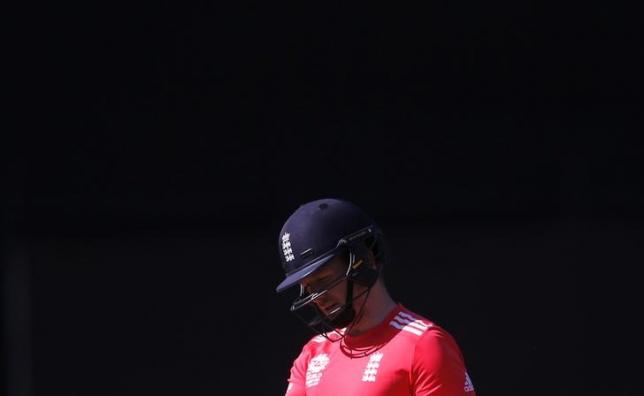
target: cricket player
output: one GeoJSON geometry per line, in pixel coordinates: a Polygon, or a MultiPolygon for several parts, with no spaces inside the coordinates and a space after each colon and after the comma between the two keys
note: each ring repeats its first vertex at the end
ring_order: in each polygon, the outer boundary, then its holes
{"type": "Polygon", "coordinates": [[[438,325],[394,301],[388,292],[384,282],[382,270],[387,260],[387,246],[382,232],[374,220],[353,203],[339,199],[321,199],[303,204],[293,212],[283,225],[278,240],[280,258],[286,277],[277,288],[278,294],[295,287],[300,290],[290,309],[317,333],[304,346],[292,365],[286,392],[286,396],[347,396],[351,395],[370,396],[475,396],[474,386],[466,369],[461,350],[452,336],[438,325]]]}

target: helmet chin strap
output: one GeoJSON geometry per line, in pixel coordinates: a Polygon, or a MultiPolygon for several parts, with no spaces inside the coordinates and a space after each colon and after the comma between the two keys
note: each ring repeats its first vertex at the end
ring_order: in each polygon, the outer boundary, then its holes
{"type": "Polygon", "coordinates": [[[339,337],[328,337],[325,332],[321,334],[333,342],[343,340],[347,335],[351,333],[352,328],[360,321],[364,312],[365,305],[371,289],[369,286],[366,291],[360,293],[357,297],[360,297],[364,295],[364,299],[357,314],[353,304],[354,303],[353,288],[353,281],[347,281],[347,293],[344,306],[343,304],[341,311],[337,316],[327,322],[332,326],[339,337]],[[336,329],[344,329],[344,332],[341,332],[336,329]]]}
{"type": "Polygon", "coordinates": [[[331,320],[331,322],[335,328],[344,328],[350,325],[354,320],[356,315],[355,310],[353,306],[353,281],[349,280],[347,282],[347,288],[345,302],[344,306],[341,311],[336,317],[331,320]]]}
{"type": "Polygon", "coordinates": [[[329,314],[322,312],[319,307],[315,307],[318,316],[307,324],[321,335],[333,342],[341,340],[348,334],[350,334],[354,326],[361,320],[367,300],[373,285],[367,286],[365,291],[361,291],[357,296],[354,296],[354,281],[348,277],[349,271],[353,267],[356,256],[351,252],[349,262],[349,266],[345,275],[347,286],[345,299],[345,303],[329,314]],[[357,313],[354,305],[355,299],[364,296],[364,299],[357,313]],[[336,333],[338,337],[329,337],[328,333],[336,333]],[[345,329],[341,332],[339,329],[345,329]]]}

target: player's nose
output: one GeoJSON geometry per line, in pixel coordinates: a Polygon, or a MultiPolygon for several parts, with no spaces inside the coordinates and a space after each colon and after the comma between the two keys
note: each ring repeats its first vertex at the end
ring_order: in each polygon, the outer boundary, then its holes
{"type": "Polygon", "coordinates": [[[315,304],[320,308],[323,308],[328,306],[331,304],[331,300],[328,294],[323,294],[314,300],[315,304]]]}

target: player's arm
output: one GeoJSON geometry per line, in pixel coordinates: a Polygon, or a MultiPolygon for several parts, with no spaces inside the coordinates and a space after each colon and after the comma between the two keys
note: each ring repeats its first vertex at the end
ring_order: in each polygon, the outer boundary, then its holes
{"type": "Polygon", "coordinates": [[[415,348],[411,371],[412,379],[413,394],[417,396],[475,396],[474,389],[465,368],[461,352],[457,345],[451,336],[438,327],[424,333],[415,348]]]}
{"type": "Polygon", "coordinates": [[[305,379],[305,375],[307,366],[308,358],[308,354],[303,351],[295,360],[291,368],[286,391],[285,396],[306,396],[305,379]]]}

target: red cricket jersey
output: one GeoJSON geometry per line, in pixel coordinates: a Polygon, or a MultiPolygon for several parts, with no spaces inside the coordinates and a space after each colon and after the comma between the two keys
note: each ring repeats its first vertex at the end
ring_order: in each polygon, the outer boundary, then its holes
{"type": "Polygon", "coordinates": [[[352,395],[369,396],[375,395],[400,396],[407,395],[424,396],[475,396],[474,388],[465,367],[460,349],[453,338],[443,329],[426,319],[409,311],[399,304],[379,325],[358,336],[348,336],[342,341],[332,342],[322,336],[315,336],[306,344],[292,365],[286,396],[348,396],[352,395]]]}

